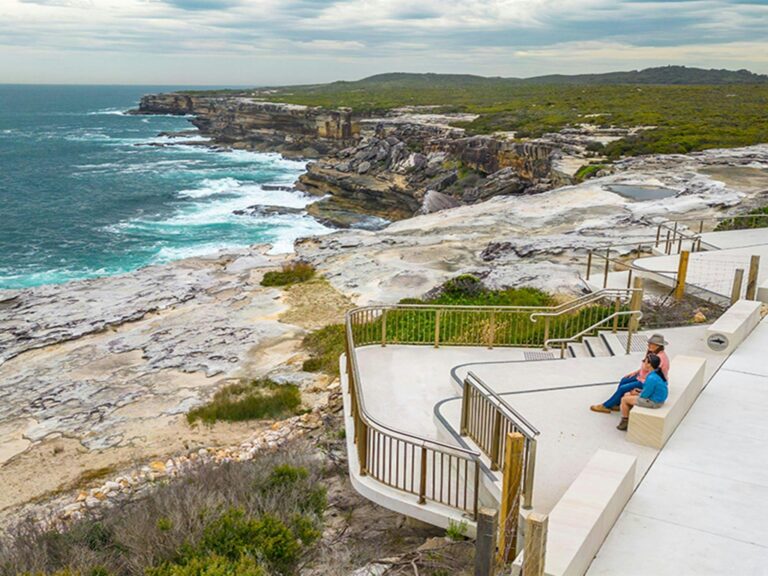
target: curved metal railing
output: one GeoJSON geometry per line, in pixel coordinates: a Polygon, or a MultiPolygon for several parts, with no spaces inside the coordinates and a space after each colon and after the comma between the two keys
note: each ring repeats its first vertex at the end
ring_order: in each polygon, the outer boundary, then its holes
{"type": "Polygon", "coordinates": [[[361,315],[366,309],[357,309],[347,313],[346,330],[347,347],[346,354],[348,379],[354,425],[354,437],[358,458],[360,474],[369,476],[394,489],[417,496],[420,504],[430,501],[462,510],[473,518],[477,516],[479,487],[480,459],[479,453],[406,432],[387,425],[373,417],[366,408],[364,397],[360,388],[360,374],[355,348],[358,344],[355,340],[354,325],[360,325],[361,315]]]}
{"type": "Polygon", "coordinates": [[[346,366],[354,427],[354,438],[361,475],[367,475],[392,488],[416,496],[421,505],[429,501],[460,509],[475,518],[477,512],[480,468],[480,453],[433,440],[392,427],[375,418],[366,407],[356,349],[363,346],[395,344],[485,346],[541,347],[550,338],[582,331],[600,319],[611,318],[620,302],[637,295],[636,290],[606,290],[584,296],[571,302],[549,307],[406,305],[361,307],[348,312],[346,318],[346,366]],[[537,317],[545,317],[545,323],[536,323],[537,317]],[[608,300],[610,305],[601,305],[600,300],[608,300]]]}
{"type": "Polygon", "coordinates": [[[530,509],[532,505],[536,455],[536,437],[541,433],[529,421],[474,373],[469,372],[463,382],[461,422],[461,434],[470,437],[488,457],[493,471],[502,469],[509,433],[519,433],[524,437],[522,460],[522,508],[530,509]]]}

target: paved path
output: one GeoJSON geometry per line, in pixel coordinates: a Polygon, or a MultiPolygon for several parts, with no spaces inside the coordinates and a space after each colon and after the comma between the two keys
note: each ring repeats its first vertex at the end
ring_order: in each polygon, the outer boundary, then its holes
{"type": "Polygon", "coordinates": [[[768,575],[768,427],[765,411],[768,401],[768,319],[765,319],[742,345],[730,356],[707,386],[685,419],[659,455],[611,532],[588,572],[590,576],[618,575],[691,576],[721,575],[758,576],[768,575]]]}

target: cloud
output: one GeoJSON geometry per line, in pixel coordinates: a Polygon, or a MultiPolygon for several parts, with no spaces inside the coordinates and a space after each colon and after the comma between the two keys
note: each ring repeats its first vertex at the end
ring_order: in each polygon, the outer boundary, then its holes
{"type": "Polygon", "coordinates": [[[240,2],[236,0],[165,0],[166,3],[173,7],[188,11],[205,10],[219,10],[232,8],[240,2]]]}
{"type": "MultiPolygon", "coordinates": [[[[112,78],[121,62],[133,59],[145,61],[146,73],[161,76],[164,69],[170,77],[180,73],[179,62],[199,62],[197,69],[190,64],[188,84],[230,75],[232,83],[278,83],[287,78],[296,83],[326,79],[350,79],[379,72],[399,70],[480,73],[490,75],[519,76],[555,72],[588,72],[629,66],[636,68],[657,64],[722,65],[768,72],[764,54],[768,53],[768,5],[763,1],[713,0],[365,0],[97,0],[0,0],[0,43],[5,54],[13,48],[14,57],[0,60],[0,76],[10,82],[29,74],[25,67],[48,66],[41,58],[67,58],[74,62],[112,61],[103,75],[112,78]]],[[[126,71],[125,82],[141,82],[135,71],[126,71]]],[[[58,75],[56,66],[46,70],[58,75]]]]}

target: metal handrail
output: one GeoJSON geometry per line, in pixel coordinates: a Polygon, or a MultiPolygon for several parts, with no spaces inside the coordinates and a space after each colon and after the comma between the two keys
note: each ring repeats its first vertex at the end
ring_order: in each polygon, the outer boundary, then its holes
{"type": "MultiPolygon", "coordinates": [[[[408,439],[420,445],[438,447],[442,449],[448,449],[463,454],[471,456],[480,456],[477,452],[445,443],[435,440],[422,437],[390,426],[381,422],[374,417],[366,410],[364,398],[361,393],[358,397],[358,404],[361,409],[361,414],[364,418],[365,423],[369,425],[375,425],[383,431],[389,432],[408,439]]],[[[350,358],[355,375],[355,383],[356,387],[360,380],[359,371],[356,355],[353,353],[350,358]]],[[[351,326],[347,321],[347,336],[350,340],[350,342],[354,342],[351,330],[351,326]]],[[[349,312],[354,312],[356,309],[349,312]]]]}
{"type": "Polygon", "coordinates": [[[492,470],[503,470],[508,434],[512,432],[518,432],[524,437],[524,448],[522,460],[523,485],[522,490],[522,507],[526,509],[532,508],[537,442],[538,430],[473,372],[469,372],[464,380],[463,387],[461,426],[461,434],[466,435],[473,439],[489,458],[492,470]],[[479,406],[474,404],[479,401],[479,406]]]}
{"type": "Polygon", "coordinates": [[[557,317],[573,311],[585,304],[600,300],[609,296],[616,296],[620,297],[625,296],[631,297],[634,292],[642,292],[642,289],[634,288],[621,289],[617,288],[604,288],[584,296],[578,299],[563,304],[564,308],[558,309],[548,312],[536,312],[530,315],[530,320],[535,323],[539,317],[557,317]]]}
{"type": "Polygon", "coordinates": [[[467,377],[476,380],[475,384],[484,389],[486,394],[496,400],[498,404],[508,412],[511,419],[517,419],[517,421],[527,427],[528,431],[521,430],[522,434],[531,440],[540,435],[540,431],[534,426],[521,414],[510,405],[505,400],[474,373],[471,371],[467,373],[467,377]]]}
{"type": "Polygon", "coordinates": [[[376,480],[403,492],[417,494],[419,504],[425,504],[428,498],[427,484],[428,468],[428,450],[432,450],[432,493],[429,499],[471,513],[473,518],[477,518],[481,466],[480,453],[419,436],[387,425],[375,418],[368,412],[360,385],[361,379],[356,353],[352,320],[356,310],[350,310],[346,316],[346,335],[347,345],[346,354],[349,392],[351,396],[352,414],[354,425],[354,441],[357,447],[360,475],[366,475],[370,472],[376,480]],[[451,499],[452,458],[456,458],[456,475],[455,500],[451,499]],[[447,501],[443,499],[443,489],[446,478],[443,468],[444,456],[448,457],[448,480],[447,501]],[[397,452],[395,459],[395,483],[392,485],[392,442],[394,438],[397,452]],[[461,461],[464,465],[463,499],[460,499],[459,482],[461,461]],[[415,469],[417,448],[419,452],[419,487],[417,492],[415,482],[416,474],[415,469]],[[438,453],[440,457],[439,498],[436,486],[437,472],[435,467],[438,453]],[[404,479],[400,480],[400,442],[404,442],[402,471],[404,479]],[[407,476],[409,443],[411,447],[410,490],[407,476]],[[374,459],[369,470],[369,446],[374,452],[374,459]],[[473,465],[473,481],[469,477],[469,462],[473,465]],[[468,500],[468,488],[472,486],[472,505],[468,500]],[[389,453],[387,454],[387,439],[389,439],[389,453]]]}
{"type": "MultiPolygon", "coordinates": [[[[622,316],[636,316],[638,321],[642,319],[643,315],[642,311],[638,310],[629,310],[625,311],[616,312],[585,329],[575,335],[568,338],[556,338],[545,340],[544,347],[546,350],[552,343],[559,343],[561,346],[561,357],[564,352],[564,344],[574,342],[592,332],[605,323],[610,320],[616,319],[622,316]]],[[[631,348],[632,331],[630,326],[627,343],[627,354],[631,348]]]]}

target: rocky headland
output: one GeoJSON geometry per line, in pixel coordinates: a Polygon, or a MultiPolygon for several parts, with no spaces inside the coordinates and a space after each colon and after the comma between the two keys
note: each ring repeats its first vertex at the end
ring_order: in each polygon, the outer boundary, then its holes
{"type": "MultiPolygon", "coordinates": [[[[262,102],[250,96],[165,95],[144,97],[139,114],[184,114],[214,146],[270,151],[312,159],[296,187],[320,198],[308,209],[316,218],[344,228],[333,233],[296,241],[294,255],[274,256],[264,244],[148,268],[124,275],[0,293],[0,495],[0,518],[14,519],[31,510],[56,521],[141,492],[154,481],[173,477],[199,462],[245,459],[262,449],[277,449],[287,439],[315,430],[337,407],[338,383],[328,376],[302,371],[302,338],[307,331],[340,321],[350,306],[420,296],[456,274],[475,273],[490,287],[536,286],[565,297],[582,292],[586,249],[648,240],[655,234],[654,223],[667,218],[708,216],[761,202],[768,196],[768,149],[766,145],[682,155],[633,158],[615,163],[583,183],[574,182],[574,168],[588,160],[588,142],[621,136],[589,127],[523,143],[506,135],[472,137],[450,126],[451,117],[401,110],[380,118],[357,118],[348,112],[262,102]],[[264,376],[299,385],[309,415],[288,421],[189,427],[184,415],[227,383],[264,376]],[[264,273],[293,258],[313,263],[321,279],[285,290],[260,286],[264,273]],[[666,199],[640,202],[611,190],[616,185],[663,187],[671,192],[666,199]],[[83,486],[82,477],[92,470],[107,470],[99,480],[83,486]],[[365,222],[375,222],[377,230],[358,229],[365,222]]],[[[253,207],[255,216],[271,207],[253,207]]]]}

